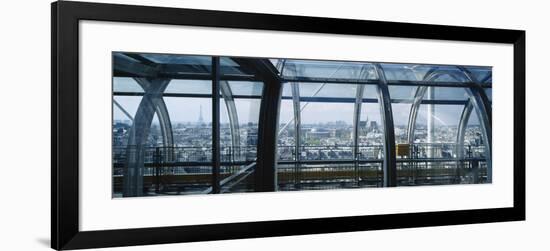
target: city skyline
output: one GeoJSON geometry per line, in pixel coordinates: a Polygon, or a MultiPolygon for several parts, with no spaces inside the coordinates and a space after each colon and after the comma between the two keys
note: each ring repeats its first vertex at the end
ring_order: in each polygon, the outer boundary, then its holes
{"type": "MultiPolygon", "coordinates": [[[[164,99],[169,109],[169,113],[170,117],[173,122],[196,122],[200,114],[200,107],[202,107],[204,123],[211,123],[212,111],[211,100],[202,98],[190,98],[182,99],[167,97],[164,99]]],[[[310,123],[315,124],[339,121],[343,121],[349,124],[353,122],[353,103],[331,103],[327,105],[323,105],[321,103],[309,103],[302,112],[303,116],[302,123],[310,123]],[[323,109],[312,109],[309,107],[321,104],[323,109]]],[[[239,123],[247,123],[256,119],[259,113],[260,105],[260,100],[248,99],[243,99],[235,102],[239,117],[239,123]]],[[[461,109],[454,105],[436,106],[435,111],[437,116],[436,123],[441,123],[449,125],[458,125],[461,109]]],[[[394,123],[396,125],[406,125],[408,122],[408,118],[410,110],[410,104],[392,104],[394,123]]],[[[135,114],[142,98],[131,96],[119,96],[114,99],[124,107],[127,112],[131,114],[135,114]]],[[[284,124],[293,120],[292,103],[283,101],[281,104],[281,111],[279,123],[284,124]]],[[[381,124],[381,110],[377,107],[373,109],[362,109],[361,118],[367,117],[372,121],[376,121],[381,124]]],[[[418,117],[419,124],[427,123],[428,118],[426,110],[427,105],[421,107],[418,117]]],[[[113,105],[113,120],[122,120],[128,117],[117,107],[113,105]]],[[[222,120],[228,121],[227,114],[227,109],[222,101],[220,109],[220,115],[222,120]]],[[[477,114],[473,112],[470,122],[474,124],[478,124],[477,114]]],[[[373,104],[367,103],[363,106],[368,106],[373,104]]]]}

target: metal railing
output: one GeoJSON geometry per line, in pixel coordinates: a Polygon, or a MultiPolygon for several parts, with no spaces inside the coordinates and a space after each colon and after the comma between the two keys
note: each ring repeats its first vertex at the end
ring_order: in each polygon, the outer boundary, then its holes
{"type": "MultiPolygon", "coordinates": [[[[383,145],[360,145],[356,148],[350,145],[305,146],[300,147],[284,145],[278,145],[278,161],[287,161],[292,160],[296,161],[303,160],[351,160],[355,159],[354,150],[357,150],[357,158],[365,160],[372,159],[381,159],[384,155],[384,149],[383,145]]],[[[404,155],[397,157],[412,158],[454,158],[458,156],[458,145],[454,143],[414,143],[408,145],[410,150],[404,155]]],[[[485,147],[482,145],[463,145],[462,154],[465,158],[485,158],[485,147]]]]}
{"type": "Polygon", "coordinates": [[[398,186],[436,185],[455,184],[470,184],[485,183],[487,180],[487,163],[485,159],[481,158],[469,158],[462,160],[452,159],[431,159],[425,158],[423,159],[399,159],[397,162],[397,180],[398,186]]]}
{"type": "Polygon", "coordinates": [[[357,150],[359,159],[378,159],[383,157],[383,145],[361,145],[357,147],[349,145],[338,145],[316,146],[300,146],[297,151],[295,146],[279,146],[278,148],[278,160],[281,161],[295,160],[293,161],[306,160],[351,160],[355,158],[354,154],[354,150],[357,150]]]}
{"type": "Polygon", "coordinates": [[[311,190],[334,189],[348,188],[369,187],[378,187],[382,185],[382,168],[383,160],[357,161],[341,160],[319,161],[311,160],[298,162],[290,161],[280,161],[277,168],[278,176],[278,187],[280,191],[301,190],[311,190]]]}
{"type": "Polygon", "coordinates": [[[414,143],[410,145],[410,152],[408,156],[410,158],[453,158],[458,157],[461,150],[462,154],[465,158],[485,158],[485,146],[481,145],[463,145],[462,149],[458,149],[459,145],[455,143],[414,143]]]}
{"type": "MultiPolygon", "coordinates": [[[[191,163],[202,162],[207,163],[212,161],[212,156],[211,147],[165,147],[144,147],[143,149],[144,163],[153,163],[155,160],[155,156],[160,157],[165,162],[193,162],[191,163]]],[[[220,157],[222,162],[237,162],[254,161],[257,154],[257,150],[256,146],[231,147],[222,145],[220,148],[220,157]]],[[[113,148],[113,163],[118,164],[124,164],[128,154],[135,154],[138,150],[136,146],[118,146],[113,148]]]]}
{"type": "MultiPolygon", "coordinates": [[[[203,193],[212,187],[212,159],[211,148],[207,147],[144,147],[142,151],[143,165],[144,193],[148,195],[169,194],[194,194],[203,193]]],[[[253,190],[253,179],[250,178],[255,169],[256,147],[226,147],[222,146],[220,150],[220,173],[222,192],[240,192],[253,190]]],[[[113,147],[113,189],[116,194],[122,191],[124,173],[127,169],[127,159],[129,155],[138,154],[138,148],[134,146],[126,147],[113,147]]]]}
{"type": "MultiPolygon", "coordinates": [[[[381,187],[383,183],[383,145],[363,145],[356,148],[348,145],[337,145],[333,146],[301,146],[297,155],[295,146],[279,146],[277,173],[278,191],[334,189],[368,187],[381,187]]],[[[483,146],[464,145],[463,159],[456,158],[456,144],[438,144],[416,143],[410,146],[409,155],[398,157],[396,165],[398,186],[479,183],[487,182],[487,166],[483,146]],[[427,152],[432,152],[429,157],[427,152]]],[[[149,195],[168,194],[192,194],[209,193],[212,186],[212,172],[211,147],[144,147],[143,152],[144,193],[149,195]]],[[[221,147],[220,186],[222,192],[244,192],[253,191],[254,183],[254,173],[256,166],[256,147],[221,147]]],[[[113,147],[113,177],[115,193],[121,191],[128,154],[136,154],[136,147],[113,147]]]]}

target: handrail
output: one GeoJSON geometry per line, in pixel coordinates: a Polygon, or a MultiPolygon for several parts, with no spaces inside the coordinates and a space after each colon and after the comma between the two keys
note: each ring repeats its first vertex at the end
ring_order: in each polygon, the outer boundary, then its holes
{"type": "Polygon", "coordinates": [[[304,164],[352,164],[357,162],[358,163],[381,163],[385,160],[381,159],[361,159],[357,160],[349,159],[333,159],[331,160],[300,160],[299,162],[295,161],[287,160],[278,161],[279,164],[293,164],[297,163],[304,164]]]}

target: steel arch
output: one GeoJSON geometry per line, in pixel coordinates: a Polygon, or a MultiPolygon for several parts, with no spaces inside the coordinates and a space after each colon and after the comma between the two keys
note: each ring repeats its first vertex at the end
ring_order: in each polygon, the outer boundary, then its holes
{"type": "MultiPolygon", "coordinates": [[[[411,144],[414,142],[414,135],[418,111],[425,95],[429,88],[435,88],[430,86],[418,86],[411,106],[407,128],[407,135],[408,143],[411,144]]],[[[452,77],[457,78],[450,73],[445,70],[441,71],[437,68],[432,69],[425,74],[422,81],[431,81],[443,75],[449,74],[452,77]]]]}
{"type": "Polygon", "coordinates": [[[375,65],[379,80],[378,89],[378,98],[380,101],[380,108],[381,110],[383,123],[385,127],[384,154],[385,158],[383,170],[383,187],[392,187],[397,186],[396,156],[395,147],[395,137],[393,116],[391,100],[385,74],[380,64],[375,64],[375,65]]]}
{"type": "Polygon", "coordinates": [[[162,94],[170,82],[170,79],[155,79],[135,78],[136,82],[143,88],[145,92],[137,110],[129,135],[126,157],[126,172],[124,176],[123,189],[123,197],[141,196],[143,193],[143,170],[145,153],[144,149],[155,113],[157,112],[163,136],[163,143],[167,146],[173,146],[173,137],[170,118],[164,102],[162,98],[162,94]]]}
{"type": "Polygon", "coordinates": [[[487,164],[487,182],[490,183],[492,182],[492,118],[492,111],[491,104],[487,96],[482,87],[480,82],[477,81],[470,71],[463,67],[458,67],[473,84],[474,82],[474,86],[466,89],[468,93],[482,127],[482,133],[484,140],[484,144],[486,148],[486,152],[487,156],[486,158],[487,164]]]}
{"type": "Polygon", "coordinates": [[[239,124],[238,115],[233,94],[230,86],[228,81],[220,81],[220,91],[225,103],[228,114],[230,126],[232,142],[232,161],[240,160],[241,156],[240,139],[240,129],[239,124]]]}

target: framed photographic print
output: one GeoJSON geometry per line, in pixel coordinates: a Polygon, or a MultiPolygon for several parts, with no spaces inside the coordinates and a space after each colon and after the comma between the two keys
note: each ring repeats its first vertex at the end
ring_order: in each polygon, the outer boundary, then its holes
{"type": "Polygon", "coordinates": [[[75,249],[291,235],[525,220],[525,31],[358,20],[60,1],[52,3],[52,249],[75,249]]]}

